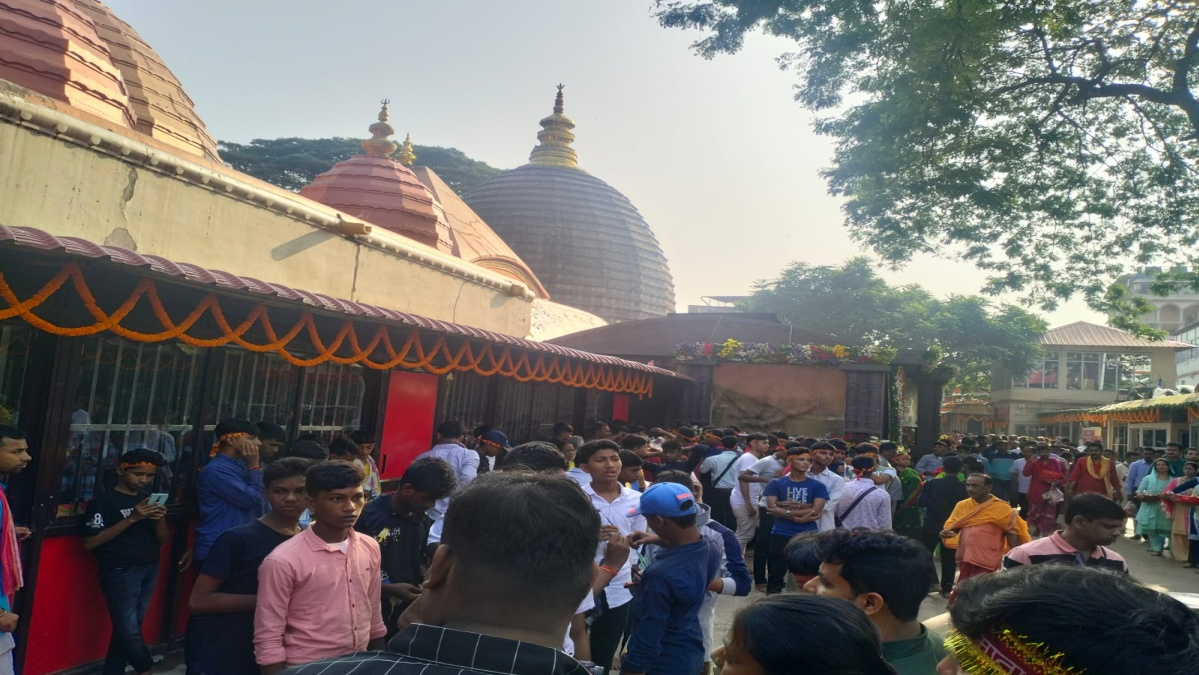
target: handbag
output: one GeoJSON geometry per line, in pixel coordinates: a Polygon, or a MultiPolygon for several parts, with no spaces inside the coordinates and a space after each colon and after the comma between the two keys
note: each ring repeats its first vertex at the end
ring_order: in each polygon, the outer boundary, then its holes
{"type": "Polygon", "coordinates": [[[1043,494],[1045,501],[1051,504],[1057,504],[1065,500],[1064,494],[1056,485],[1043,494]]]}
{"type": "Polygon", "coordinates": [[[843,514],[839,516],[834,516],[835,527],[839,529],[843,527],[843,519],[849,516],[863,499],[872,492],[878,489],[877,486],[873,486],[857,497],[857,498],[843,514]]]}

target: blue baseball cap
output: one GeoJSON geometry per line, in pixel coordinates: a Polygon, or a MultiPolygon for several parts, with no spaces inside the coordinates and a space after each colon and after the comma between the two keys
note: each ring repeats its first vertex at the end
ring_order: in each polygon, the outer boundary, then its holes
{"type": "Polygon", "coordinates": [[[501,431],[496,429],[492,429],[482,434],[481,439],[494,443],[506,448],[509,447],[509,440],[505,434],[501,431]]]}
{"type": "Polygon", "coordinates": [[[658,483],[652,485],[641,495],[639,507],[630,510],[629,516],[646,515],[653,515],[671,518],[688,515],[697,514],[697,509],[695,499],[691,491],[684,486],[676,483],[658,483]]]}

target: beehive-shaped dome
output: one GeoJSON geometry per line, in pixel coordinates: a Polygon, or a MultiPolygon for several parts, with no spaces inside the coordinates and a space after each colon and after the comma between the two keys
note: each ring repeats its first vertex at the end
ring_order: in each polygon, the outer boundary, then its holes
{"type": "Polygon", "coordinates": [[[5,0],[0,3],[0,78],[95,116],[108,123],[133,129],[188,154],[217,160],[216,143],[208,133],[177,78],[130,26],[113,15],[109,9],[95,0],[5,0]]]}
{"type": "Polygon", "coordinates": [[[529,164],[507,171],[477,187],[465,197],[468,204],[532,269],[556,302],[578,308],[615,322],[663,316],[674,310],[674,287],[667,261],[650,227],[628,198],[606,183],[578,168],[573,142],[574,123],[563,114],[562,90],[559,86],[553,114],[541,121],[540,143],[532,152],[529,164]]]}
{"type": "Polygon", "coordinates": [[[400,160],[390,158],[399,148],[399,144],[389,138],[395,131],[388,123],[387,101],[385,101],[377,121],[369,127],[373,137],[363,142],[364,153],[339,163],[300,190],[301,195],[383,228],[451,254],[453,245],[447,220],[440,204],[426,186],[400,160]]]}

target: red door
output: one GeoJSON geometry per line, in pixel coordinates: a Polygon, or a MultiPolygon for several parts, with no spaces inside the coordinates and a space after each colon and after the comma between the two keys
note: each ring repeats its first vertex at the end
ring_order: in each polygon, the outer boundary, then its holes
{"type": "Polygon", "coordinates": [[[613,408],[612,419],[616,419],[629,421],[629,416],[630,402],[631,398],[629,394],[617,394],[613,396],[613,408]]]}
{"type": "Polygon", "coordinates": [[[417,455],[431,448],[437,404],[438,377],[434,375],[397,371],[389,373],[389,382],[380,445],[380,475],[384,480],[402,477],[403,473],[417,455]]]}

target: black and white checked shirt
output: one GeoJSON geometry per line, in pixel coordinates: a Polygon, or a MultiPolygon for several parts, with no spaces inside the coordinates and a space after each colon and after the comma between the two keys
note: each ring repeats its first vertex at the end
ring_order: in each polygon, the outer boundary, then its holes
{"type": "Polygon", "coordinates": [[[520,641],[414,623],[404,629],[391,640],[388,651],[360,652],[342,657],[318,661],[286,669],[285,675],[429,675],[465,675],[477,673],[491,675],[590,675],[578,661],[558,650],[520,641]]]}

